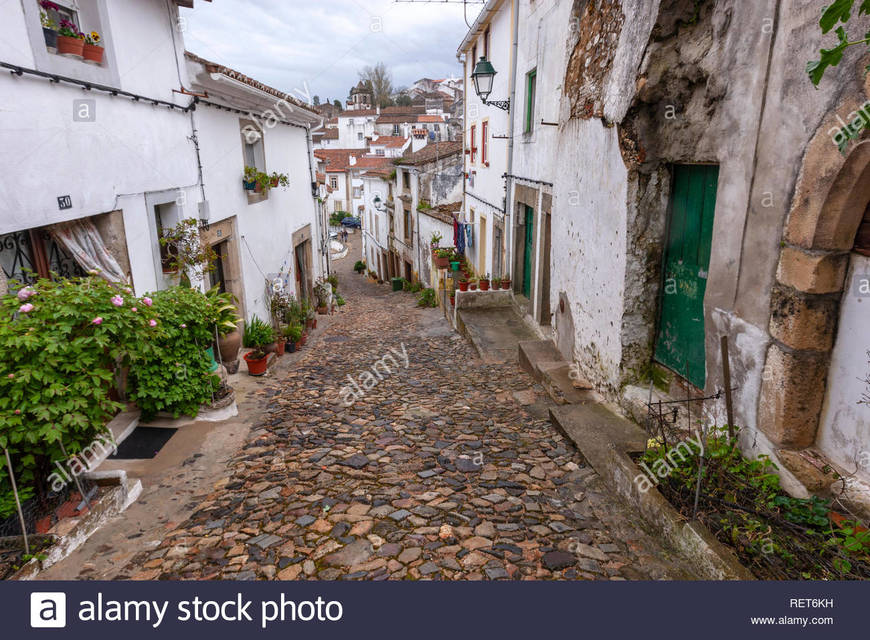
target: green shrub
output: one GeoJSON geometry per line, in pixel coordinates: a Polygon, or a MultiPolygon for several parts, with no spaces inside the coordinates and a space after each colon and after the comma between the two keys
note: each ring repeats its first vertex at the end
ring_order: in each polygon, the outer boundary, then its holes
{"type": "Polygon", "coordinates": [[[364,261],[357,261],[354,266],[353,268],[357,273],[361,273],[365,271],[366,269],[366,265],[364,261]]]}
{"type": "Polygon", "coordinates": [[[338,288],[338,276],[335,274],[330,274],[325,280],[332,285],[333,292],[337,292],[338,288]]]}
{"type": "Polygon", "coordinates": [[[427,288],[422,290],[418,296],[418,300],[417,304],[421,307],[437,307],[437,299],[435,290],[431,288],[427,288]]]}
{"type": "Polygon", "coordinates": [[[243,337],[243,345],[247,348],[255,349],[261,352],[263,347],[274,342],[275,339],[273,330],[271,326],[262,320],[255,314],[246,325],[243,337]]]}
{"type": "Polygon", "coordinates": [[[152,310],[156,312],[159,331],[150,342],[148,349],[136,352],[136,361],[130,372],[132,387],[130,397],[138,405],[146,419],[161,411],[169,412],[175,417],[185,414],[194,417],[202,404],[210,400],[213,393],[219,386],[219,377],[208,370],[213,360],[204,352],[214,342],[214,327],[219,311],[206,295],[194,289],[175,287],[154,293],[152,310]]]}
{"type": "Polygon", "coordinates": [[[336,295],[336,304],[339,306],[344,306],[346,303],[345,299],[341,296],[340,295],[336,295]]]}

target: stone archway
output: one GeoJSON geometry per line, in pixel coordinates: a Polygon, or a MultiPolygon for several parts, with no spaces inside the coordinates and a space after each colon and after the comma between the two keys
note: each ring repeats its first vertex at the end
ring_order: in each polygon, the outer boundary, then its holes
{"type": "MultiPolygon", "coordinates": [[[[788,449],[807,448],[815,442],[825,395],[830,357],[837,331],[838,316],[850,251],[865,210],[870,202],[870,139],[852,147],[845,156],[839,152],[832,139],[832,131],[838,130],[838,121],[832,118],[820,127],[807,150],[786,226],[771,300],[770,333],[772,340],[767,352],[758,411],[758,427],[775,445],[788,449]]],[[[849,112],[849,104],[837,112],[849,112]]]]}

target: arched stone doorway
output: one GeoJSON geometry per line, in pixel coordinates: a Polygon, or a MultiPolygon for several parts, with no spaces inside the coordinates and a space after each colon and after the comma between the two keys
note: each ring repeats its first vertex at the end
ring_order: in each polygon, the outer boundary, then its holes
{"type": "MultiPolygon", "coordinates": [[[[852,146],[844,157],[832,140],[832,133],[838,129],[838,121],[832,118],[820,127],[807,150],[785,229],[771,302],[770,333],[772,340],[768,349],[763,373],[758,415],[758,427],[778,448],[803,449],[816,443],[825,396],[832,350],[836,339],[841,303],[850,256],[858,229],[870,201],[870,140],[852,146]]],[[[861,106],[857,103],[837,109],[839,114],[861,106]]],[[[864,375],[867,371],[856,371],[855,376],[864,375]]]]}

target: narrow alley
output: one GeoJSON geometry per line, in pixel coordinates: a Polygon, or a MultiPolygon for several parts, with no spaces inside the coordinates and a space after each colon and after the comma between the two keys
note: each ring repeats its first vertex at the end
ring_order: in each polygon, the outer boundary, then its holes
{"type": "MultiPolygon", "coordinates": [[[[374,284],[351,271],[352,257],[337,261],[341,292],[349,302],[288,374],[264,381],[258,419],[243,446],[231,457],[226,474],[209,494],[190,500],[195,510],[186,521],[157,541],[137,536],[127,541],[128,551],[146,549],[112,577],[140,579],[539,579],[676,579],[693,577],[685,563],[637,528],[634,516],[610,496],[598,477],[547,420],[545,394],[516,364],[484,365],[464,339],[450,330],[439,309],[417,309],[414,296],[374,284]],[[341,388],[394,349],[400,366],[349,407],[342,406],[341,388]]],[[[53,576],[70,571],[64,564],[87,562],[79,553],[54,568],[53,576]]],[[[77,578],[101,577],[85,569],[77,578]]]]}

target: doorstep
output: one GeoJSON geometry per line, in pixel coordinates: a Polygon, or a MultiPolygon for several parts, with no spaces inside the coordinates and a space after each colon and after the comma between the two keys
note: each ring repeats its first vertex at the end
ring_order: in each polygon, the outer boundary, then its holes
{"type": "Polygon", "coordinates": [[[90,506],[86,514],[78,518],[66,518],[58,522],[48,533],[56,540],[53,545],[41,553],[45,559],[33,558],[9,578],[13,580],[33,580],[45,569],[63,560],[84,543],[111,519],[124,511],[138,498],[142,491],[142,484],[138,479],[130,480],[124,470],[103,472],[97,471],[83,474],[84,478],[88,479],[103,487],[110,487],[100,497],[98,501],[90,506]]]}

